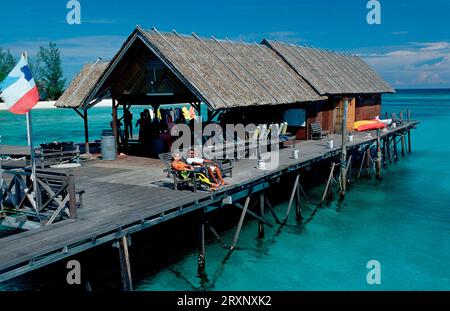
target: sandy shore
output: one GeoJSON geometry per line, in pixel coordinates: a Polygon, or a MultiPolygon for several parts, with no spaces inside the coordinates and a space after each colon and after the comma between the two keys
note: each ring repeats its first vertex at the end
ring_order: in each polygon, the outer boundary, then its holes
{"type": "MultiPolygon", "coordinates": [[[[44,101],[42,102],[38,102],[38,104],[32,109],[56,109],[55,105],[54,107],[55,101],[44,101]]],[[[106,106],[111,107],[112,103],[111,104],[111,100],[102,100],[102,101],[98,103],[95,107],[104,107],[106,106]]],[[[0,110],[7,110],[5,105],[4,103],[0,103],[0,110]]]]}

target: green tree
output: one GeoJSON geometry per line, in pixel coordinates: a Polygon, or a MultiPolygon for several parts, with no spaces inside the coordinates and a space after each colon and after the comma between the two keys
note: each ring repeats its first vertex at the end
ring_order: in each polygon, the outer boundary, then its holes
{"type": "Polygon", "coordinates": [[[35,74],[35,80],[40,92],[41,98],[47,100],[57,100],[63,93],[65,84],[65,80],[63,77],[63,72],[61,62],[60,52],[55,43],[50,42],[48,47],[40,47],[33,65],[33,69],[35,74]]]}
{"type": "Polygon", "coordinates": [[[16,64],[16,60],[13,56],[9,50],[4,51],[1,47],[0,50],[0,82],[3,81],[16,64]]]}

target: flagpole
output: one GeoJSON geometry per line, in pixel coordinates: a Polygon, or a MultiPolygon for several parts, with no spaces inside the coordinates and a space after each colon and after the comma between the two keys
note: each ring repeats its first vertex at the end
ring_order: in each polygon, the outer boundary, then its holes
{"type": "MultiPolygon", "coordinates": [[[[26,113],[27,129],[27,133],[28,145],[30,149],[31,167],[31,179],[33,183],[33,187],[32,196],[34,200],[36,212],[39,216],[38,195],[37,191],[38,189],[37,185],[36,170],[36,162],[34,145],[33,140],[32,120],[31,109],[26,113]]],[[[27,54],[26,52],[23,54],[28,63],[28,61],[27,54]]]]}

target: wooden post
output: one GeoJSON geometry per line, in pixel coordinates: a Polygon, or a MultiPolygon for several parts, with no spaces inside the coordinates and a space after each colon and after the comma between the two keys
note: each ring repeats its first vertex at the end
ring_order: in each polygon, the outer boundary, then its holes
{"type": "Polygon", "coordinates": [[[75,183],[75,179],[73,175],[69,175],[68,178],[68,187],[67,189],[69,197],[69,211],[70,217],[74,219],[77,218],[76,203],[76,198],[75,183]]]}
{"type": "Polygon", "coordinates": [[[394,159],[397,163],[398,159],[398,155],[397,142],[397,136],[394,132],[393,139],[393,143],[394,155],[394,159]]]}
{"type": "Polygon", "coordinates": [[[234,236],[233,242],[230,248],[232,250],[236,247],[239,237],[243,222],[245,218],[246,213],[249,205],[250,199],[250,194],[246,199],[239,221],[237,229],[234,236]]]}
{"type": "Polygon", "coordinates": [[[133,289],[132,284],[131,267],[129,258],[129,254],[127,241],[127,237],[125,236],[119,240],[119,254],[121,270],[124,291],[132,291],[133,289]]]}
{"type": "Polygon", "coordinates": [[[386,136],[383,140],[383,155],[382,153],[383,161],[383,167],[387,167],[387,155],[388,149],[386,136]]]}
{"type": "Polygon", "coordinates": [[[286,223],[288,219],[293,202],[295,194],[296,194],[296,188],[297,190],[300,174],[297,174],[296,178],[295,179],[291,194],[290,199],[288,205],[288,209],[287,207],[286,213],[285,220],[284,218],[283,224],[287,224],[286,223]]]}
{"type": "Polygon", "coordinates": [[[301,197],[299,188],[298,184],[296,188],[296,220],[299,222],[301,222],[303,219],[301,207],[301,197]]]}
{"type": "Polygon", "coordinates": [[[411,131],[409,128],[408,133],[408,153],[411,154],[411,131]]]}
{"type": "MultiPolygon", "coordinates": [[[[265,206],[264,193],[261,193],[259,196],[260,215],[262,217],[264,217],[265,213],[265,206]]],[[[258,231],[258,236],[259,238],[263,238],[264,236],[264,223],[260,221],[259,220],[258,231]]]]}
{"type": "Polygon", "coordinates": [[[347,178],[346,177],[346,166],[347,152],[346,147],[347,137],[347,125],[348,103],[348,98],[344,98],[344,109],[342,123],[342,136],[341,157],[340,169],[341,183],[341,194],[340,192],[341,198],[345,197],[346,189],[347,178]]]}
{"type": "Polygon", "coordinates": [[[405,139],[405,134],[403,131],[401,134],[401,148],[402,156],[405,156],[405,150],[406,146],[405,139]]]}
{"type": "Polygon", "coordinates": [[[366,164],[367,176],[370,176],[370,172],[371,158],[371,149],[369,145],[368,148],[366,150],[366,158],[365,156],[366,164]]]}
{"type": "Polygon", "coordinates": [[[381,179],[382,154],[381,150],[380,133],[380,129],[377,129],[377,150],[376,169],[376,177],[377,179],[381,179]]]}
{"type": "Polygon", "coordinates": [[[202,275],[204,273],[205,267],[206,258],[205,255],[205,223],[203,218],[201,223],[200,230],[200,250],[198,258],[198,271],[199,275],[202,275]]]}
{"type": "Polygon", "coordinates": [[[403,121],[403,111],[400,111],[399,115],[400,117],[400,121],[403,121]]]}
{"type": "Polygon", "coordinates": [[[84,116],[83,118],[84,122],[85,140],[85,153],[88,154],[90,153],[89,143],[89,139],[88,122],[88,109],[85,109],[84,112],[84,116]]]}
{"type": "Polygon", "coordinates": [[[281,224],[281,222],[275,212],[270,202],[267,197],[268,196],[264,196],[265,200],[265,203],[269,211],[272,215],[274,219],[277,224],[281,224]]]}
{"type": "Polygon", "coordinates": [[[336,164],[333,161],[331,168],[330,174],[328,179],[326,185],[321,202],[320,204],[324,202],[328,193],[329,188],[333,175],[335,167],[336,164]]]}
{"type": "Polygon", "coordinates": [[[411,111],[409,108],[407,111],[407,120],[408,122],[411,121],[411,111]]]}
{"type": "Polygon", "coordinates": [[[117,153],[119,150],[119,137],[117,127],[118,122],[117,113],[118,105],[116,105],[116,101],[113,97],[112,104],[112,126],[113,134],[115,137],[116,143],[116,147],[117,153]]]}

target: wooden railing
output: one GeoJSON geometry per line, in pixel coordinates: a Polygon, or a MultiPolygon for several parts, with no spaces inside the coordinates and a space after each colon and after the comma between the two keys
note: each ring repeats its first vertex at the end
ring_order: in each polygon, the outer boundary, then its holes
{"type": "Polygon", "coordinates": [[[33,189],[33,183],[30,169],[3,169],[1,176],[0,189],[1,213],[0,217],[16,217],[20,214],[20,222],[25,221],[29,221],[43,225],[49,225],[57,221],[77,217],[77,206],[82,206],[82,197],[83,191],[76,193],[75,186],[75,180],[73,175],[40,170],[36,173],[36,189],[33,189]],[[77,193],[79,198],[77,203],[77,193]]]}

